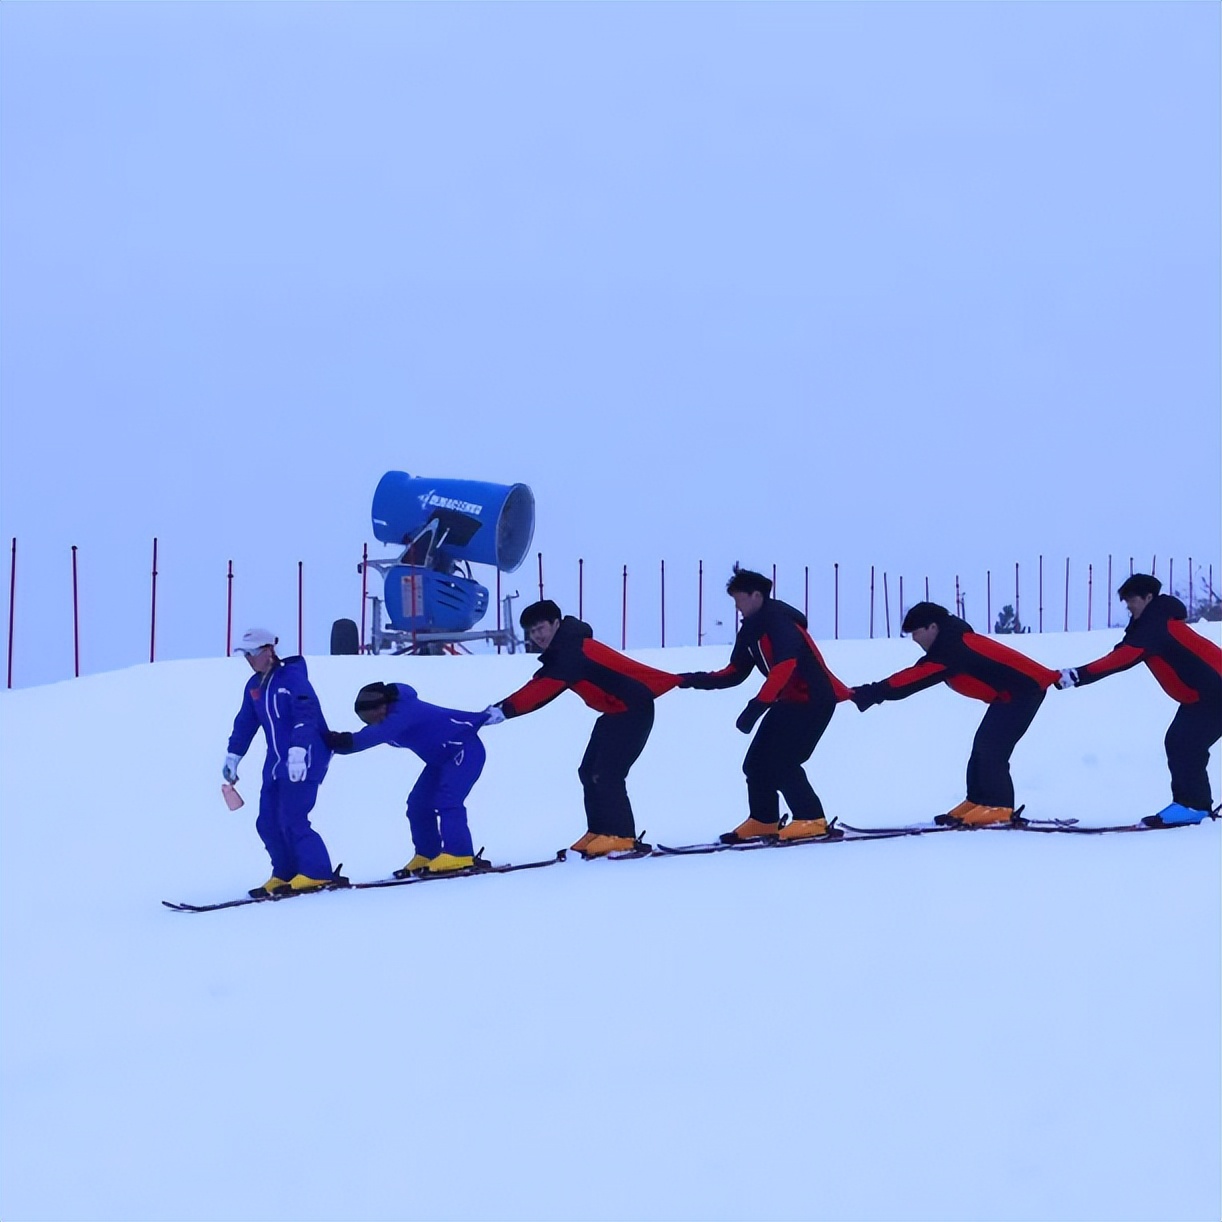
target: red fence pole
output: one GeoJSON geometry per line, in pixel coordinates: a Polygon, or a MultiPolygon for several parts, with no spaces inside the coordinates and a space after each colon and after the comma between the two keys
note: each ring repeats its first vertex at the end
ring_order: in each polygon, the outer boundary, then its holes
{"type": "Polygon", "coordinates": [[[702,645],[703,603],[703,564],[702,560],[698,562],[698,627],[697,642],[698,646],[702,645]]]}
{"type": "Polygon", "coordinates": [[[73,601],[73,635],[74,657],[74,676],[78,678],[80,673],[79,658],[79,624],[77,546],[72,544],[72,579],[73,601]]]}
{"type": "Polygon", "coordinates": [[[665,649],[665,624],[666,620],[665,611],[665,563],[663,559],[660,563],[661,619],[661,647],[665,649]]]}
{"type": "Polygon", "coordinates": [[[889,608],[888,578],[885,570],[883,576],[885,618],[886,635],[889,640],[891,636],[889,608]]]}
{"type": "MultiPolygon", "coordinates": [[[[363,655],[365,651],[367,588],[368,543],[364,543],[363,548],[361,569],[362,581],[360,632],[360,641],[359,652],[363,655]]],[[[501,626],[500,619],[499,568],[498,570],[497,613],[497,629],[501,626]]]]}
{"type": "Polygon", "coordinates": [[[875,592],[875,566],[871,564],[870,575],[870,604],[869,627],[869,637],[873,640],[874,634],[875,592]]]}
{"type": "Polygon", "coordinates": [[[539,598],[541,602],[544,598],[544,590],[543,569],[542,552],[537,553],[538,563],[538,576],[539,598]]]}
{"type": "Polygon", "coordinates": [[[1087,632],[1091,631],[1092,625],[1093,599],[1093,563],[1088,563],[1088,598],[1087,621],[1087,632]]]}
{"type": "Polygon", "coordinates": [[[153,558],[151,588],[151,615],[150,638],[150,663],[155,662],[156,597],[158,542],[156,536],[153,541],[153,558]]]}
{"type": "Polygon", "coordinates": [[[584,619],[583,610],[583,587],[584,583],[583,579],[584,575],[583,572],[584,562],[582,558],[579,558],[579,574],[578,593],[579,597],[578,608],[578,619],[584,619]]]}
{"type": "Polygon", "coordinates": [[[1043,630],[1044,595],[1043,578],[1043,558],[1041,553],[1039,557],[1038,574],[1038,630],[1041,634],[1043,630]]]}
{"type": "Polygon", "coordinates": [[[225,657],[231,656],[232,651],[232,616],[233,594],[233,562],[229,559],[227,569],[227,601],[225,657]]]}
{"type": "Polygon", "coordinates": [[[303,562],[299,560],[298,565],[298,621],[297,625],[298,633],[298,654],[304,656],[303,639],[303,562]]]}
{"type": "Polygon", "coordinates": [[[15,600],[15,585],[17,540],[13,536],[11,559],[8,638],[7,687],[12,689],[14,626],[15,600]]]}
{"type": "Polygon", "coordinates": [[[1152,557],[1151,572],[1151,576],[1156,576],[1157,558],[1156,554],[1152,557]]]}
{"type": "Polygon", "coordinates": [[[628,569],[626,563],[623,567],[622,619],[621,622],[621,648],[626,650],[626,624],[628,569]]]}
{"type": "Polygon", "coordinates": [[[834,639],[838,639],[838,624],[839,620],[838,613],[838,594],[839,586],[838,575],[838,562],[834,562],[834,639]]]}

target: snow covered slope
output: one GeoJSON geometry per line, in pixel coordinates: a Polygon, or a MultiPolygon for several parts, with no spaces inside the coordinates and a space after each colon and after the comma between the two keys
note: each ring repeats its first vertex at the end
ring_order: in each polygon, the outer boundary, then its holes
{"type": "MultiPolygon", "coordinates": [[[[247,671],[242,660],[162,663],[3,696],[2,915],[3,1112],[0,1216],[7,1219],[789,1218],[798,1219],[1214,1219],[1219,1216],[1220,828],[1096,838],[989,832],[701,858],[563,864],[548,870],[383,891],[330,894],[197,916],[171,913],[159,901],[225,899],[264,879],[267,864],[252,827],[260,746],[243,766],[248,807],[232,815],[219,800],[220,762],[247,671]]],[[[1032,815],[1126,822],[1167,802],[1162,736],[1174,708],[1143,668],[1077,692],[1052,693],[1015,756],[1016,787],[1032,815]]],[[[868,822],[911,822],[958,801],[970,738],[984,706],[939,689],[863,714],[842,705],[808,770],[831,815],[868,822]]],[[[484,731],[490,761],[470,803],[475,842],[497,861],[546,857],[584,830],[576,768],[593,716],[571,693],[536,714],[484,731]]],[[[758,683],[724,693],[674,692],[659,701],[656,732],[629,781],[641,829],[669,844],[708,838],[738,822],[746,806],[734,717],[758,683]]],[[[350,877],[381,877],[411,856],[402,801],[419,768],[413,755],[386,748],[334,762],[315,821],[350,877]]],[[[478,709],[516,687],[534,666],[523,658],[317,658],[310,670],[333,727],[355,728],[350,701],[361,683],[401,678],[438,703],[478,709]]],[[[911,641],[827,643],[826,660],[849,683],[878,679],[920,656],[911,641]]],[[[1116,631],[1023,638],[1020,646],[1051,665],[1081,664],[1113,645],[1116,631]]],[[[673,671],[722,666],[726,648],[641,651],[641,659],[673,671]]]]}

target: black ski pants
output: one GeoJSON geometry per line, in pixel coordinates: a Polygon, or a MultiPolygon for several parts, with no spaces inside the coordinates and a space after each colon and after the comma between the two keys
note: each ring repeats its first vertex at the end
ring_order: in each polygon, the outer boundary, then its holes
{"type": "Polygon", "coordinates": [[[588,746],[577,772],[583,787],[588,830],[596,834],[636,838],[634,819],[626,788],[626,776],[647,742],[654,720],[654,706],[652,700],[646,705],[615,714],[602,714],[595,723],[588,746]]]}
{"type": "Polygon", "coordinates": [[[744,758],[743,769],[746,778],[750,816],[761,823],[779,823],[779,795],[783,796],[794,819],[812,819],[824,817],[823,806],[801,767],[809,759],[831,719],[836,703],[829,701],[817,703],[775,702],[766,713],[744,758]]]}
{"type": "Polygon", "coordinates": [[[1210,810],[1213,805],[1208,770],[1209,749],[1222,738],[1222,706],[1214,702],[1201,701],[1180,706],[1165,736],[1165,747],[1170,772],[1173,801],[1195,810],[1210,810]]]}
{"type": "Polygon", "coordinates": [[[1028,728],[1046,696],[1041,690],[1035,696],[1003,702],[999,701],[990,705],[976,733],[967,768],[966,796],[969,801],[985,806],[1015,807],[1014,789],[1010,771],[1010,759],[1016,745],[1028,728]]]}

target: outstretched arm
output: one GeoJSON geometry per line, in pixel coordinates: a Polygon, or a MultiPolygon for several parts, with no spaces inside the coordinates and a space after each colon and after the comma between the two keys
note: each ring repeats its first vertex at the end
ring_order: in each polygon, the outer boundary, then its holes
{"type": "Polygon", "coordinates": [[[874,705],[885,701],[902,699],[944,681],[948,674],[947,668],[939,663],[923,661],[916,665],[896,673],[881,681],[857,686],[853,690],[851,699],[860,711],[864,711],[874,705]]]}
{"type": "Polygon", "coordinates": [[[736,642],[727,666],[717,671],[707,672],[690,672],[679,675],[678,687],[702,690],[716,690],[736,686],[744,682],[755,668],[747,647],[736,642]]]}

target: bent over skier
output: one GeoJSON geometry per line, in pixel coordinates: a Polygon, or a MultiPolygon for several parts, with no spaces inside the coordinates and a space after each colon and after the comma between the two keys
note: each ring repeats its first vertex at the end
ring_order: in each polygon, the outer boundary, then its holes
{"type": "Polygon", "coordinates": [[[262,727],[267,743],[256,828],[271,860],[272,874],[265,884],[250,891],[254,897],[287,887],[294,891],[311,890],[345,881],[334,875],[326,846],[309,819],[332,754],[325,743],[327,728],[317,696],[310,682],[304,657],[279,658],[274,650],[279,638],[265,629],[249,629],[232,653],[244,655],[255,676],[247,683],[233,727],[223,768],[224,779],[231,784],[239,779],[237,770],[257,731],[262,727]]]}
{"type": "Polygon", "coordinates": [[[415,855],[397,874],[401,876],[422,871],[433,875],[476,867],[465,802],[483,768],[487,756],[477,730],[489,720],[487,713],[461,711],[426,703],[408,684],[375,682],[360,688],[353,709],[367,727],[357,732],[331,732],[327,744],[339,754],[356,753],[384,743],[413,751],[426,765],[407,797],[407,813],[415,855]]]}
{"type": "Polygon", "coordinates": [[[493,722],[533,712],[571,688],[587,705],[600,713],[578,770],[582,785],[588,830],[571,848],[589,858],[632,849],[637,842],[634,817],[626,787],[626,776],[646,744],[654,722],[654,699],[675,687],[679,677],[640,664],[594,639],[591,627],[574,616],[563,616],[554,600],[542,600],[524,608],[518,620],[540,652],[538,671],[524,686],[488,709],[493,722]]]}
{"type": "Polygon", "coordinates": [[[881,681],[855,687],[851,698],[861,712],[881,702],[902,699],[942,682],[960,694],[984,701],[989,707],[977,731],[967,767],[966,798],[946,814],[937,816],[935,822],[981,826],[1011,821],[1015,802],[1010,766],[1011,755],[1044,700],[1047,689],[1057,681],[1059,674],[1021,653],[973,631],[968,623],[934,602],[919,602],[910,608],[901,627],[926,654],[924,660],[881,681]]]}
{"type": "Polygon", "coordinates": [[[1180,705],[1163,740],[1171,778],[1172,803],[1156,814],[1141,820],[1151,827],[1200,823],[1210,812],[1213,803],[1208,772],[1209,751],[1222,737],[1222,650],[1213,641],[1195,632],[1187,623],[1187,610],[1179,598],[1161,592],[1161,582],[1151,574],[1132,574],[1116,591],[1132,615],[1121,642],[1105,656],[1079,667],[1062,670],[1057,686],[1062,689],[1086,685],[1144,662],[1165,692],[1180,705]]]}
{"type": "Polygon", "coordinates": [[[850,690],[829,670],[808,631],[806,617],[795,608],[771,596],[772,581],[758,572],[736,568],[726,587],[743,619],[727,666],[717,671],[680,675],[680,687],[709,690],[738,686],[757,668],[765,677],[764,685],[739,716],[735,727],[748,735],[762,716],[762,724],[743,761],[748,797],[748,818],[720,839],[725,843],[778,836],[783,841],[808,839],[829,834],[825,811],[803,768],[829,724],[837,704],[850,697],[850,690]],[[779,794],[784,796],[793,819],[780,829],[779,794]]]}

